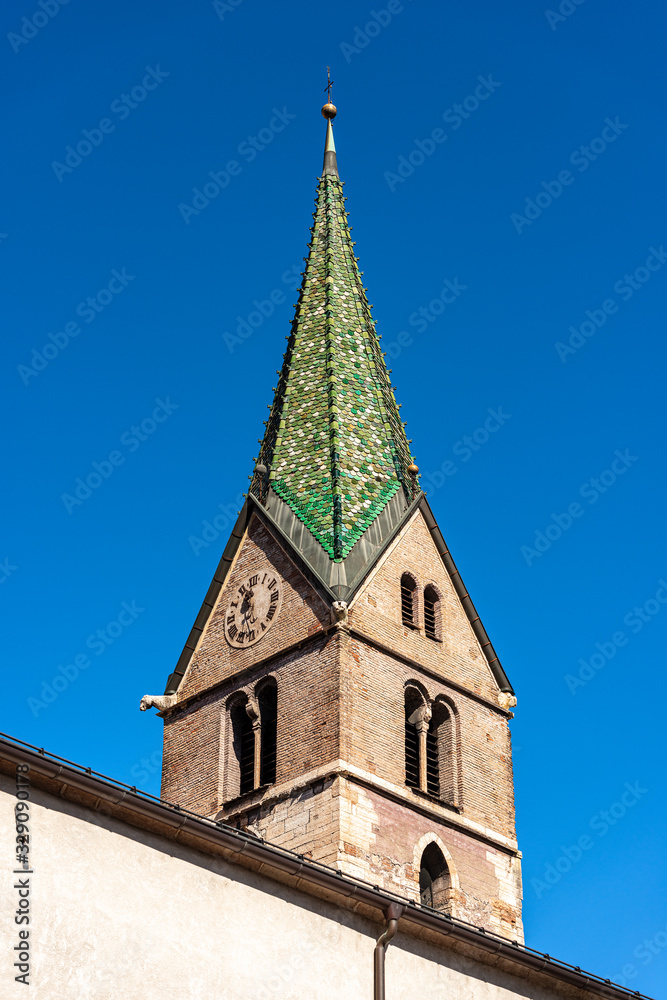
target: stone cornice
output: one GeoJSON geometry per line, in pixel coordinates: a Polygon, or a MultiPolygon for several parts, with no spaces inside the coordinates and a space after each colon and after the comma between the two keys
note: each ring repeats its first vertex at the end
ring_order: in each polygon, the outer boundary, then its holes
{"type": "Polygon", "coordinates": [[[457,807],[449,806],[425,795],[417,793],[406,787],[396,785],[339,758],[327,764],[304,773],[295,780],[274,785],[248,793],[226,804],[218,815],[227,822],[252,810],[298,794],[307,788],[330,779],[343,778],[362,785],[414,810],[435,819],[442,824],[460,829],[489,844],[520,858],[517,841],[507,837],[466,817],[457,807]]]}

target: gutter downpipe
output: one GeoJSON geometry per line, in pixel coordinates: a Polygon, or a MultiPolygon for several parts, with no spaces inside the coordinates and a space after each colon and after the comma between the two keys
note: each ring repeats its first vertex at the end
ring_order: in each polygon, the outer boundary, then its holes
{"type": "Polygon", "coordinates": [[[385,958],[386,948],[397,932],[398,920],[404,911],[404,907],[398,904],[391,904],[386,911],[387,927],[381,934],[377,940],[374,952],[374,1000],[385,1000],[385,958]]]}

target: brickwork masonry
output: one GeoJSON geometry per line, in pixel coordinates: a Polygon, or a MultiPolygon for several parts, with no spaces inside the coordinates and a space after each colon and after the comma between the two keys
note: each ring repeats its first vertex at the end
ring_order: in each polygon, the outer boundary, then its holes
{"type": "Polygon", "coordinates": [[[249,829],[260,837],[415,900],[419,899],[419,853],[434,840],[447,860],[451,878],[447,905],[452,915],[522,941],[520,855],[516,846],[509,718],[494,679],[419,510],[377,563],[350,605],[347,620],[336,623],[329,603],[302,575],[286,547],[255,514],[180,689],[176,708],[165,713],[163,796],[171,802],[249,829]],[[228,700],[243,691],[251,698],[256,686],[270,674],[279,690],[276,782],[240,796],[232,778],[238,766],[230,738],[228,700]],[[439,699],[451,715],[451,769],[453,785],[447,801],[405,786],[404,736],[406,684],[416,686],[430,704],[439,699]],[[231,649],[224,637],[224,614],[231,594],[255,568],[269,564],[281,577],[284,589],[281,611],[265,638],[248,649],[231,649]],[[417,583],[415,628],[402,625],[399,578],[408,571],[417,583]],[[425,634],[422,593],[429,584],[440,598],[437,640],[425,634]]]}

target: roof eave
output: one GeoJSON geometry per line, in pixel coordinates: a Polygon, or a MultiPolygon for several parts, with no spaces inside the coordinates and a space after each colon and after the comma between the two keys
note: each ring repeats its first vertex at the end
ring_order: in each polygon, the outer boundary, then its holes
{"type": "Polygon", "coordinates": [[[523,945],[416,904],[409,900],[343,874],[337,870],[257,839],[250,834],[186,810],[64,759],[4,734],[0,734],[0,761],[27,764],[31,771],[41,776],[51,794],[65,798],[68,787],[91,796],[92,809],[118,810],[120,820],[160,836],[190,836],[198,840],[200,850],[209,846],[231,852],[241,865],[246,858],[260,864],[267,879],[272,877],[266,869],[273,869],[294,880],[295,887],[315,895],[324,890],[335,895],[343,907],[349,899],[365,905],[385,915],[390,905],[399,905],[403,910],[400,923],[412,925],[417,933],[426,929],[518,966],[585,990],[606,1000],[651,1000],[637,991],[631,991],[523,945]],[[165,830],[156,833],[156,824],[161,824],[165,830]]]}

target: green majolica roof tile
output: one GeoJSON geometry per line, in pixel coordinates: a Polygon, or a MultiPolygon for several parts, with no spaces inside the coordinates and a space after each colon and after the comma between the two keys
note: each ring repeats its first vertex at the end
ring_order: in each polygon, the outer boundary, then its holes
{"type": "Polygon", "coordinates": [[[328,121],[324,171],[319,181],[310,248],[284,361],[251,486],[251,493],[264,503],[269,485],[311,532],[332,559],[342,559],[401,487],[409,502],[421,492],[416,475],[409,471],[412,459],[354,255],[341,183],[337,171],[332,130],[328,121]]]}

